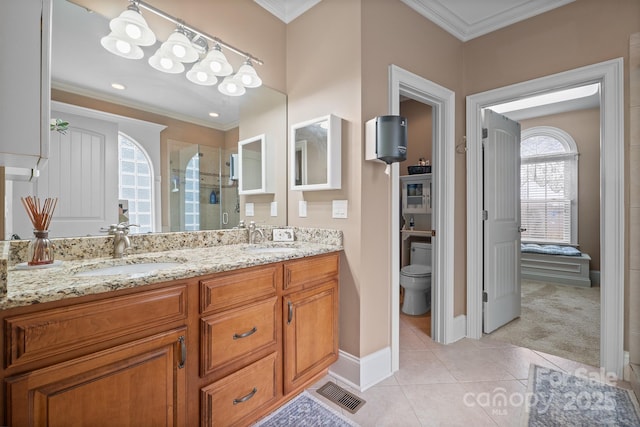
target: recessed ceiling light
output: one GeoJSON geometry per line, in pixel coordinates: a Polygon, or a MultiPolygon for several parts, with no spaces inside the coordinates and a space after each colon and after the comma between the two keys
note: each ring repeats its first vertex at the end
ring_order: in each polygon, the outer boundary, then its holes
{"type": "Polygon", "coordinates": [[[112,82],[111,87],[118,90],[123,90],[127,88],[123,85],[119,83],[113,83],[112,82]]]}
{"type": "Polygon", "coordinates": [[[210,116],[214,118],[215,118],[219,117],[219,114],[215,112],[210,112],[209,115],[210,116]]]}

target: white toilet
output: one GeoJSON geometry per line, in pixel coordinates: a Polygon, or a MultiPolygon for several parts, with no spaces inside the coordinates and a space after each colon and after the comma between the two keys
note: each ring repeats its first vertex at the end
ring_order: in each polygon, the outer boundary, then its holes
{"type": "Polygon", "coordinates": [[[430,310],[431,298],[432,250],[430,243],[416,242],[411,242],[410,264],[402,268],[400,274],[400,284],[404,289],[404,300],[402,306],[402,312],[411,315],[421,315],[426,313],[430,310]]]}

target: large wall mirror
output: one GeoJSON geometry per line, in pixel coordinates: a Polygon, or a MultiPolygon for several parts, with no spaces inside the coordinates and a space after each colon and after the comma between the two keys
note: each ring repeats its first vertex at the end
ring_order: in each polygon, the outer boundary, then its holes
{"type": "MultiPolygon", "coordinates": [[[[134,157],[125,165],[116,163],[118,155],[110,155],[114,163],[101,166],[115,174],[103,182],[104,188],[91,188],[87,181],[75,178],[75,167],[54,186],[21,182],[9,182],[11,203],[5,238],[13,234],[23,237],[30,236],[31,228],[19,198],[28,195],[60,197],[50,232],[51,237],[66,237],[101,233],[99,228],[118,221],[121,201],[126,200],[131,212],[142,212],[131,222],[147,220],[147,212],[152,226],[131,232],[159,232],[230,228],[237,225],[242,215],[244,198],[239,196],[238,181],[231,176],[231,154],[237,153],[238,141],[247,136],[264,133],[266,139],[283,140],[287,136],[286,95],[265,86],[250,89],[240,98],[220,94],[216,86],[200,86],[189,81],[184,74],[165,74],[154,69],[146,62],[168,35],[156,30],[158,40],[154,46],[143,47],[145,57],[140,60],[125,59],[109,53],[100,45],[100,39],[109,33],[109,20],[126,8],[127,2],[119,9],[100,0],[52,0],[53,13],[51,65],[52,99],[57,103],[56,118],[64,119],[69,112],[66,105],[77,106],[72,115],[87,113],[87,119],[96,120],[94,112],[105,113],[101,119],[109,134],[102,143],[115,143],[124,138],[136,148],[120,152],[134,157]],[[82,213],[91,198],[110,190],[110,195],[89,209],[92,223],[85,229],[70,227],[65,231],[55,223],[83,221],[82,213]],[[157,129],[155,138],[122,125],[122,120],[157,129]],[[140,177],[129,176],[123,189],[122,167],[143,171],[140,177]],[[140,182],[148,186],[148,191],[136,187],[140,182]]],[[[272,190],[282,209],[276,217],[251,219],[286,226],[286,171],[287,154],[284,150],[273,169],[284,175],[282,180],[276,180],[272,190]]],[[[67,134],[52,133],[52,143],[64,146],[79,135],[94,132],[73,116],[67,134]]],[[[236,71],[243,59],[227,52],[227,57],[236,71]]],[[[151,16],[146,19],[151,26],[155,25],[151,16]]],[[[107,152],[117,153],[112,146],[107,152]]]]}
{"type": "Polygon", "coordinates": [[[341,189],[341,119],[334,115],[328,115],[293,125],[291,129],[290,161],[291,167],[291,189],[303,191],[341,189]]]}

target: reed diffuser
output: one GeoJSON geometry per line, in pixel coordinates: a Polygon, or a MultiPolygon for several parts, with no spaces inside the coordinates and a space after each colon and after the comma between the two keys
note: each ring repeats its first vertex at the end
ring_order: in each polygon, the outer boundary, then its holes
{"type": "Polygon", "coordinates": [[[54,263],[54,246],[48,237],[49,226],[57,203],[57,198],[46,198],[42,205],[38,197],[29,196],[21,199],[34,228],[34,239],[31,240],[28,247],[27,264],[30,266],[36,266],[50,264],[54,263]]]}

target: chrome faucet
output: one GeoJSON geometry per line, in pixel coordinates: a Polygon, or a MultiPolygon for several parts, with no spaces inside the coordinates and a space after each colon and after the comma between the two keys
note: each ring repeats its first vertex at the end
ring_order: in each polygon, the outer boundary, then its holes
{"type": "Polygon", "coordinates": [[[108,233],[114,236],[114,247],[113,258],[122,258],[126,250],[130,248],[131,246],[130,240],[128,236],[130,226],[139,226],[134,224],[130,224],[126,222],[122,222],[118,224],[113,224],[109,226],[108,233]]]}
{"type": "Polygon", "coordinates": [[[255,241],[255,235],[256,233],[260,235],[262,240],[266,239],[265,238],[263,230],[257,228],[255,222],[251,221],[248,228],[249,232],[249,243],[254,245],[255,241]]]}

